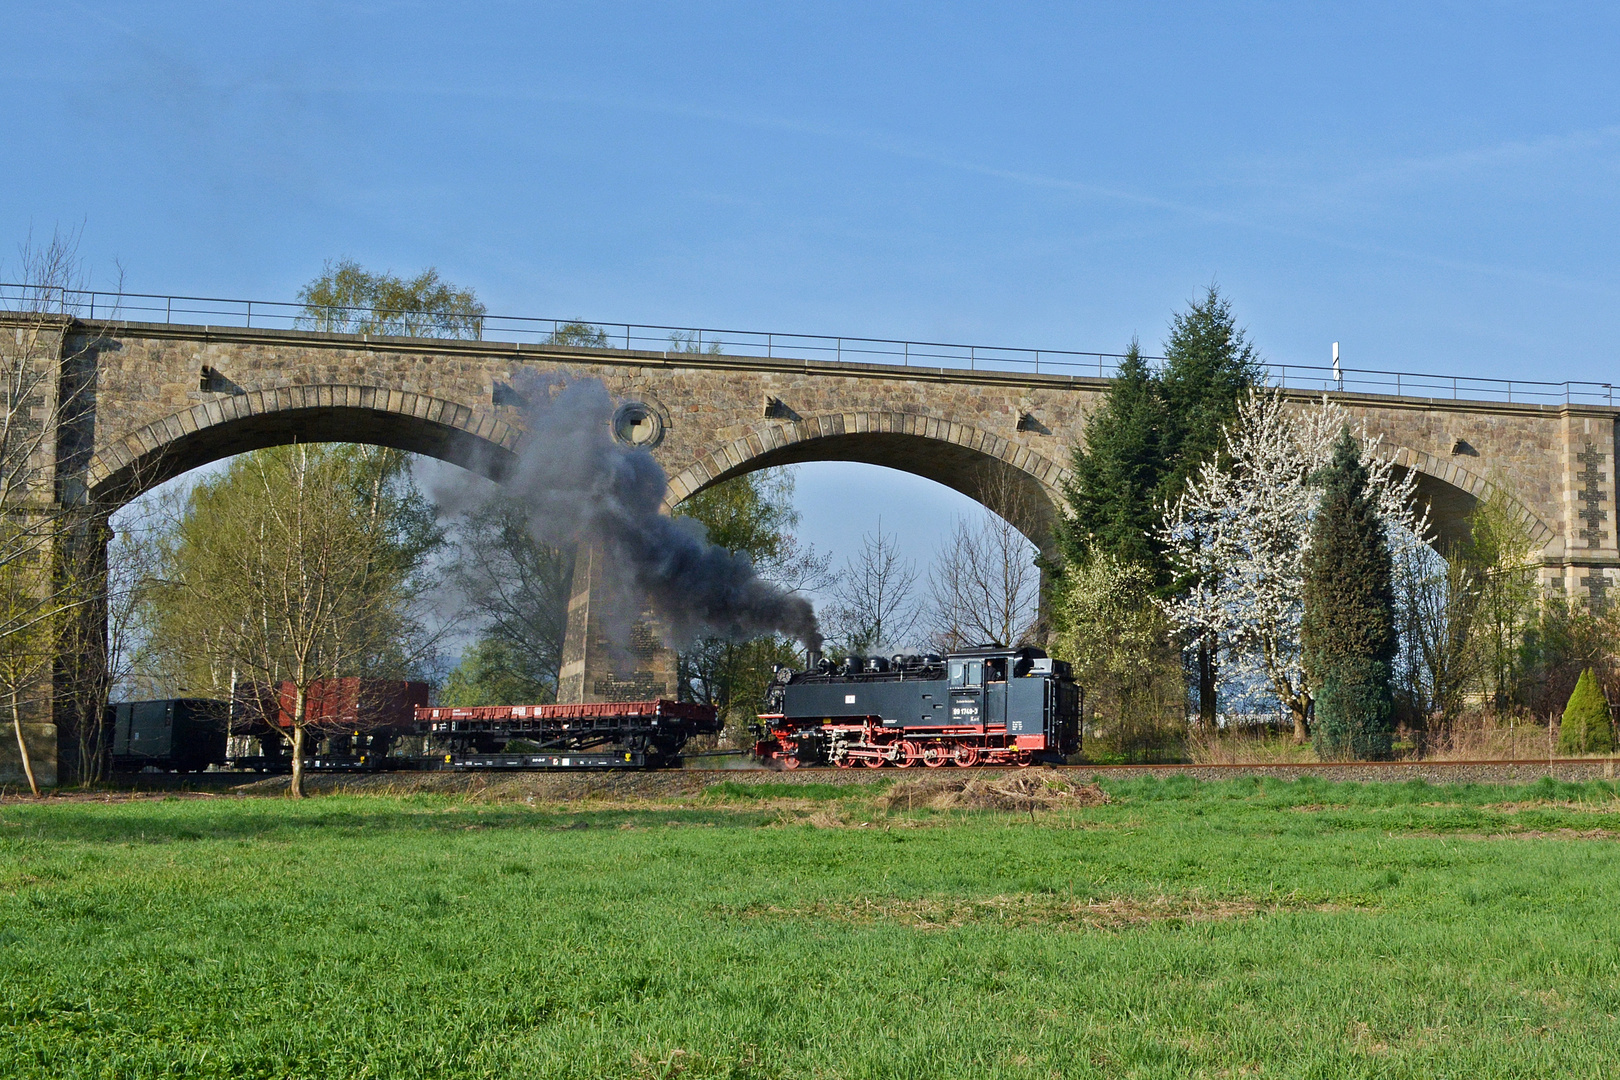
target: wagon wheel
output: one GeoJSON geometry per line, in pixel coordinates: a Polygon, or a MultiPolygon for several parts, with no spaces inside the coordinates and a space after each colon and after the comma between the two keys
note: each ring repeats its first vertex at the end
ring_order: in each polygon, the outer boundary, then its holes
{"type": "Polygon", "coordinates": [[[922,749],[915,741],[907,740],[901,744],[901,753],[895,764],[900,768],[909,768],[916,764],[922,757],[922,749]]]}
{"type": "Polygon", "coordinates": [[[1015,758],[1016,767],[1023,768],[1029,767],[1033,762],[1033,755],[1031,751],[1023,750],[1018,752],[1015,758]]]}
{"type": "Polygon", "coordinates": [[[952,761],[956,766],[965,768],[975,766],[979,760],[979,752],[978,748],[968,744],[958,744],[952,751],[952,761]]]}
{"type": "Polygon", "coordinates": [[[921,752],[923,764],[930,768],[937,768],[944,765],[948,759],[946,748],[937,742],[924,745],[921,752]]]}

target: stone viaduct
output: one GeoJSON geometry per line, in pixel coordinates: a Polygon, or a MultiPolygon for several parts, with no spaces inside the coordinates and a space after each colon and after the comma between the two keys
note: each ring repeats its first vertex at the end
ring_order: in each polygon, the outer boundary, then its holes
{"type": "MultiPolygon", "coordinates": [[[[0,316],[0,354],[31,351],[35,362],[58,365],[60,386],[77,386],[81,405],[51,438],[57,496],[116,505],[184,471],[242,451],[295,441],[362,441],[422,454],[497,474],[523,432],[513,382],[526,370],[599,378],[622,403],[614,427],[623,440],[647,447],[670,475],[669,506],[718,481],[764,467],[822,460],[858,461],[914,472],[977,498],[988,486],[1020,491],[1036,512],[1023,526],[1038,546],[1049,547],[1069,458],[1108,383],[1102,378],[440,339],[379,338],[300,331],[0,316]]],[[[1604,406],[1544,405],[1335,394],[1404,468],[1414,470],[1441,537],[1461,536],[1474,503],[1497,489],[1516,507],[1542,556],[1544,580],[1573,594],[1602,596],[1620,570],[1615,527],[1614,458],[1618,409],[1604,406]]],[[[600,692],[573,647],[564,684],[576,698],[600,692]]],[[[41,724],[34,740],[54,772],[55,738],[50,724],[41,724]]]]}

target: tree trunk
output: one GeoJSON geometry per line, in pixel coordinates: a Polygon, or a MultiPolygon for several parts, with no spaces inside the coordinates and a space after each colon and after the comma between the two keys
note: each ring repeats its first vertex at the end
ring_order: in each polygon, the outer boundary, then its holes
{"type": "Polygon", "coordinates": [[[18,690],[14,684],[10,692],[11,714],[19,748],[22,765],[33,796],[37,798],[41,796],[32,765],[30,753],[25,741],[18,690]]]}
{"type": "Polygon", "coordinates": [[[1217,671],[1215,651],[1209,636],[1205,636],[1200,640],[1197,654],[1198,676],[1199,715],[1201,725],[1206,732],[1214,732],[1216,727],[1218,705],[1217,696],[1217,671]]]}
{"type": "Polygon", "coordinates": [[[1309,704],[1299,703],[1290,703],[1289,708],[1293,724],[1293,740],[1296,745],[1303,745],[1308,739],[1308,733],[1306,721],[1306,710],[1309,704]]]}
{"type": "Polygon", "coordinates": [[[293,798],[301,798],[305,797],[303,751],[305,734],[303,725],[300,723],[293,726],[292,735],[291,763],[292,767],[290,793],[293,798]]]}

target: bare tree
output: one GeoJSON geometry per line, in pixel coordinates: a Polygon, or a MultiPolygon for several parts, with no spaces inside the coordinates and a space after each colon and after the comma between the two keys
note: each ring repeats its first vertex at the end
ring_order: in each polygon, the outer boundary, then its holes
{"type": "Polygon", "coordinates": [[[980,486],[979,501],[992,511],[978,520],[958,519],[949,539],[936,554],[929,576],[929,605],[930,643],[943,652],[988,642],[1012,645],[1029,640],[1035,633],[1040,612],[1041,582],[1036,549],[1023,532],[1033,514],[1026,495],[1011,480],[1000,476],[980,486]]]}
{"type": "Polygon", "coordinates": [[[1435,553],[1429,560],[1413,558],[1396,564],[1396,587],[1401,649],[1397,658],[1398,690],[1406,705],[1424,725],[1449,722],[1459,714],[1468,693],[1485,670],[1485,653],[1476,646],[1475,637],[1482,596],[1482,576],[1478,566],[1457,554],[1445,559],[1435,553]]]}
{"type": "Polygon", "coordinates": [[[828,617],[831,639],[846,652],[855,654],[911,646],[921,617],[914,600],[917,573],[914,562],[901,556],[894,536],[883,532],[880,520],[877,532],[864,534],[861,552],[847,559],[834,590],[828,617]]]}
{"type": "Polygon", "coordinates": [[[457,557],[448,575],[458,587],[472,618],[481,624],[485,639],[498,641],[502,657],[511,661],[512,673],[543,697],[555,698],[561,662],[573,568],[572,554],[537,542],[528,526],[522,507],[505,498],[495,498],[472,511],[457,524],[457,557]]]}

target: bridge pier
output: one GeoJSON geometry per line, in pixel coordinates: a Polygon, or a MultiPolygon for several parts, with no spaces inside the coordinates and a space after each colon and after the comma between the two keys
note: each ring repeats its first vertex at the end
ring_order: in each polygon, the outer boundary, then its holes
{"type": "Polygon", "coordinates": [[[1614,417],[1567,411],[1564,417],[1564,437],[1560,455],[1561,499],[1564,518],[1561,536],[1545,549],[1546,578],[1569,597],[1583,597],[1595,608],[1602,608],[1611,600],[1610,591],[1620,570],[1620,546],[1615,523],[1615,475],[1616,425],[1614,417]]]}
{"type": "Polygon", "coordinates": [[[558,689],[558,703],[567,704],[677,698],[678,684],[676,652],[664,645],[657,621],[651,612],[644,609],[628,628],[628,645],[616,640],[625,637],[624,628],[611,626],[617,606],[602,552],[595,544],[581,544],[576,553],[558,689]]]}

